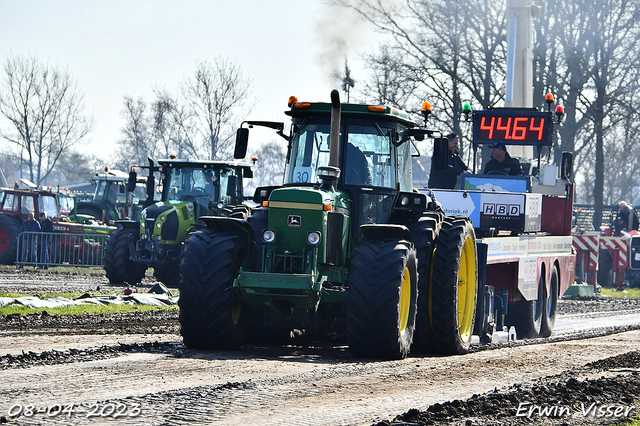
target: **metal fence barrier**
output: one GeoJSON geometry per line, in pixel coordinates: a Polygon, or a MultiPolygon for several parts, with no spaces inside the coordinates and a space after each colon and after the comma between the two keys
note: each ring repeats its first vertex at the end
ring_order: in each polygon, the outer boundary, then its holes
{"type": "Polygon", "coordinates": [[[104,248],[109,235],[101,234],[79,234],[35,232],[23,232],[18,235],[16,258],[16,266],[36,266],[42,268],[46,268],[50,266],[77,266],[82,267],[103,266],[104,248]]]}

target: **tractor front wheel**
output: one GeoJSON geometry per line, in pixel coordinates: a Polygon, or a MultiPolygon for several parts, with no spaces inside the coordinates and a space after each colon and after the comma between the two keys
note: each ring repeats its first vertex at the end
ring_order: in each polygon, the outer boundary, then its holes
{"type": "Polygon", "coordinates": [[[145,265],[132,262],[129,259],[129,236],[133,234],[132,230],[124,228],[119,228],[110,235],[104,250],[104,267],[107,277],[111,284],[126,284],[135,285],[140,283],[144,277],[147,269],[145,265]]]}
{"type": "Polygon", "coordinates": [[[19,221],[12,217],[4,215],[0,215],[0,264],[14,264],[16,260],[17,245],[18,245],[17,239],[20,232],[20,225],[19,221]]]}
{"type": "Polygon", "coordinates": [[[395,240],[371,240],[363,239],[356,245],[349,272],[349,288],[347,310],[347,333],[350,350],[353,356],[386,359],[402,359],[408,355],[412,341],[415,324],[417,301],[417,264],[415,250],[410,242],[395,240]]]}
{"type": "Polygon", "coordinates": [[[162,264],[158,264],[153,266],[154,270],[154,277],[159,281],[164,284],[168,287],[173,287],[177,286],[180,278],[179,264],[174,260],[168,261],[162,264]]]}
{"type": "Polygon", "coordinates": [[[432,262],[430,290],[428,307],[431,329],[432,349],[436,352],[444,354],[460,354],[468,351],[474,326],[476,303],[478,291],[477,266],[475,236],[472,224],[467,218],[445,217],[438,237],[432,262]]]}
{"type": "Polygon", "coordinates": [[[180,309],[179,318],[184,345],[193,349],[236,349],[241,343],[243,334],[240,319],[244,305],[234,298],[233,283],[239,271],[239,260],[237,256],[239,249],[239,238],[234,233],[228,232],[213,233],[208,230],[200,230],[193,233],[186,239],[180,267],[181,275],[179,286],[180,294],[178,305],[180,309]]]}

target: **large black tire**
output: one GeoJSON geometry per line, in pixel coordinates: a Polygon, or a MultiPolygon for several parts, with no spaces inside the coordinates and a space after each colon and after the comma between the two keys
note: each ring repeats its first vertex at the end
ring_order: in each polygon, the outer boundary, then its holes
{"type": "Polygon", "coordinates": [[[429,317],[429,292],[431,264],[432,256],[443,219],[443,215],[436,213],[428,213],[423,216],[415,223],[410,226],[411,236],[416,249],[418,264],[418,304],[416,322],[412,350],[421,353],[430,352],[432,344],[431,337],[431,329],[429,317]]]}
{"type": "Polygon", "coordinates": [[[356,357],[387,359],[401,359],[406,357],[409,352],[413,337],[417,305],[417,263],[413,245],[407,241],[389,240],[369,240],[363,239],[356,245],[349,271],[349,287],[347,311],[347,335],[351,354],[356,357]]]}
{"type": "Polygon", "coordinates": [[[159,281],[168,287],[175,287],[179,285],[180,275],[179,262],[173,261],[167,261],[161,265],[153,265],[154,273],[154,277],[159,281]]]}
{"type": "Polygon", "coordinates": [[[178,304],[180,309],[179,319],[184,343],[187,347],[195,349],[235,349],[242,343],[243,329],[240,319],[244,305],[235,299],[232,284],[237,276],[240,264],[239,253],[239,238],[232,232],[213,233],[208,230],[200,230],[191,234],[185,241],[181,264],[180,295],[178,304]]]}
{"type": "Polygon", "coordinates": [[[132,230],[125,228],[119,228],[110,235],[104,250],[104,267],[107,277],[111,284],[125,284],[136,285],[140,283],[144,277],[147,268],[145,264],[131,262],[129,259],[129,236],[133,234],[132,230]]]}
{"type": "Polygon", "coordinates": [[[7,265],[16,263],[17,249],[18,241],[17,243],[17,238],[20,232],[21,225],[19,221],[12,217],[4,215],[0,215],[0,264],[4,264],[7,265]]]}
{"type": "Polygon", "coordinates": [[[476,303],[478,295],[477,262],[476,255],[475,236],[472,224],[468,218],[456,217],[445,217],[438,237],[434,254],[429,299],[429,305],[432,347],[433,351],[442,354],[461,354],[468,351],[474,326],[476,303]]]}
{"type": "Polygon", "coordinates": [[[608,287],[612,285],[611,273],[613,265],[613,258],[607,249],[599,251],[598,258],[597,283],[603,287],[608,287]]]}
{"type": "Polygon", "coordinates": [[[527,339],[540,337],[541,333],[542,320],[544,316],[545,304],[545,280],[544,275],[541,270],[537,291],[537,300],[525,301],[517,303],[508,307],[508,312],[506,321],[508,326],[514,326],[516,330],[517,339],[527,339]]]}
{"type": "Polygon", "coordinates": [[[545,290],[544,306],[540,332],[540,337],[548,337],[552,334],[555,324],[558,297],[559,275],[557,267],[554,266],[551,274],[549,295],[547,295],[545,290]]]}

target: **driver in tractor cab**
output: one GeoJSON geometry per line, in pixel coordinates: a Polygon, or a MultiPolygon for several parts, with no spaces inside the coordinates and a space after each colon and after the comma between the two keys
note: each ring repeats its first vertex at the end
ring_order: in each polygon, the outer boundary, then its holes
{"type": "Polygon", "coordinates": [[[205,178],[206,182],[205,184],[204,191],[209,195],[215,199],[215,184],[216,178],[214,174],[210,171],[206,170],[204,173],[205,178]]]}
{"type": "Polygon", "coordinates": [[[499,174],[515,176],[523,174],[519,161],[511,157],[507,151],[506,146],[502,143],[497,142],[489,146],[491,149],[491,160],[485,165],[484,174],[499,174]]]}
{"type": "Polygon", "coordinates": [[[372,177],[366,157],[360,148],[349,142],[347,145],[347,159],[346,182],[348,184],[358,184],[366,186],[372,186],[372,177]]]}

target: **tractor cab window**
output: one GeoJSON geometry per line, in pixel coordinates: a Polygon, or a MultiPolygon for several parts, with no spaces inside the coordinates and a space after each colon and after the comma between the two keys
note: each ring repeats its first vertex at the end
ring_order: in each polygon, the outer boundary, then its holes
{"type": "Polygon", "coordinates": [[[371,186],[391,188],[396,188],[396,177],[394,163],[389,135],[389,132],[378,126],[349,125],[346,157],[345,183],[364,186],[371,186]]]}
{"type": "Polygon", "coordinates": [[[330,126],[327,124],[307,124],[294,133],[289,162],[286,166],[284,184],[295,184],[318,183],[319,180],[316,173],[318,166],[324,166],[328,165],[329,159],[329,144],[330,126]]]}
{"type": "Polygon", "coordinates": [[[223,204],[237,204],[237,184],[236,171],[233,169],[225,169],[220,171],[219,176],[220,183],[219,187],[221,193],[218,201],[219,201],[223,204]]]}
{"type": "Polygon", "coordinates": [[[411,192],[413,187],[412,178],[412,152],[413,144],[408,142],[398,146],[398,173],[399,187],[400,191],[411,192]]]}
{"type": "Polygon", "coordinates": [[[73,211],[75,205],[75,201],[74,197],[60,194],[58,197],[58,199],[60,206],[60,216],[69,216],[73,211]]]}
{"type": "Polygon", "coordinates": [[[37,215],[37,212],[35,212],[35,204],[34,197],[32,196],[27,196],[25,195],[21,197],[21,214],[28,214],[29,212],[33,212],[37,215]]]}
{"type": "MultiPolygon", "coordinates": [[[[136,203],[140,200],[146,200],[147,194],[146,183],[138,182],[136,185],[134,189],[133,196],[134,202],[136,203]]],[[[156,195],[154,192],[154,199],[158,197],[156,195]]]]}
{"type": "Polygon", "coordinates": [[[18,211],[18,198],[15,194],[11,193],[7,193],[3,204],[3,210],[8,211],[18,211]]]}
{"type": "Polygon", "coordinates": [[[55,197],[50,195],[39,195],[39,212],[37,212],[38,218],[42,212],[46,212],[48,217],[53,218],[58,216],[58,204],[55,197]]]}

